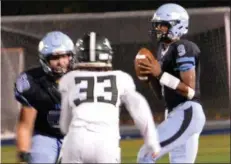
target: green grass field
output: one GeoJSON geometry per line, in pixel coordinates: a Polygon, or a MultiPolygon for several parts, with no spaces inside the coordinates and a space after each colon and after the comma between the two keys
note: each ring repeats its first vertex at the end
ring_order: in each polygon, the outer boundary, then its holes
{"type": "MultiPolygon", "coordinates": [[[[197,163],[230,163],[230,135],[210,135],[208,136],[202,136],[200,140],[200,145],[198,155],[196,162],[197,163]]],[[[136,162],[136,156],[139,149],[143,142],[142,140],[123,140],[122,142],[121,140],[122,156],[122,162],[125,163],[132,163],[136,162]]],[[[15,147],[13,146],[5,146],[1,148],[1,163],[15,163],[16,161],[15,154],[15,147]]],[[[168,163],[168,157],[166,156],[157,162],[160,163],[168,163]]]]}

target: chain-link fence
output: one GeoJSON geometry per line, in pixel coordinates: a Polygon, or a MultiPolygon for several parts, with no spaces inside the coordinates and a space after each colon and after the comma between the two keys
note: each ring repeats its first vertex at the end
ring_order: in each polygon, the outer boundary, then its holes
{"type": "MultiPolygon", "coordinates": [[[[114,58],[113,60],[114,68],[124,70],[133,76],[138,90],[146,96],[155,114],[159,114],[163,115],[164,110],[163,103],[155,98],[146,86],[141,83],[135,76],[133,61],[138,50],[142,47],[147,47],[153,50],[156,48],[155,43],[151,43],[148,31],[151,27],[150,20],[154,11],[140,11],[136,12],[122,12],[114,13],[92,14],[79,14],[57,15],[28,16],[2,17],[2,27],[1,31],[2,35],[2,47],[10,48],[11,47],[23,47],[25,56],[25,70],[38,64],[37,48],[39,40],[46,33],[53,30],[58,30],[62,31],[71,37],[74,42],[85,33],[91,31],[95,31],[109,38],[113,44],[114,52],[114,58]]],[[[230,108],[229,102],[230,98],[229,93],[230,88],[228,80],[229,76],[227,60],[229,60],[226,54],[227,46],[231,46],[226,42],[227,32],[225,29],[224,14],[230,12],[230,8],[209,8],[205,9],[188,9],[191,18],[188,38],[197,43],[201,50],[201,84],[202,100],[207,116],[213,118],[217,117],[229,118],[230,108]]],[[[6,108],[2,106],[2,117],[15,117],[15,113],[7,114],[6,108]]],[[[8,88],[13,87],[13,80],[6,83],[1,83],[3,88],[8,88]]],[[[12,91],[10,90],[3,94],[8,99],[12,98],[12,91]]],[[[123,116],[126,116],[126,112],[122,112],[123,116]]],[[[5,119],[1,119],[2,124],[6,125],[2,122],[5,119]]],[[[9,67],[7,64],[3,67],[9,67]]],[[[9,74],[14,73],[9,71],[9,74]]]]}

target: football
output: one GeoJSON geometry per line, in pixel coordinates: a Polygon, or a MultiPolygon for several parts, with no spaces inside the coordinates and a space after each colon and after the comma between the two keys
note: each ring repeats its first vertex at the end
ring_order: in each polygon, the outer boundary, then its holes
{"type": "Polygon", "coordinates": [[[135,57],[134,64],[137,77],[141,80],[144,81],[148,80],[148,76],[142,76],[140,73],[140,68],[138,66],[140,60],[142,60],[144,62],[151,62],[148,60],[156,61],[156,60],[151,51],[146,48],[141,48],[138,52],[136,56],[135,57]]]}

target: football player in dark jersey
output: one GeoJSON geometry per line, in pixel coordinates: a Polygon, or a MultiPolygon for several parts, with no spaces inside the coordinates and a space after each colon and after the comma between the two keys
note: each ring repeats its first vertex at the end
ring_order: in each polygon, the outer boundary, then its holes
{"type": "Polygon", "coordinates": [[[153,158],[149,155],[144,153],[146,151],[143,145],[138,154],[138,162],[141,163],[154,162],[167,153],[170,153],[170,163],[194,163],[197,155],[199,138],[200,134],[203,129],[205,122],[205,116],[200,101],[200,87],[199,83],[200,73],[200,67],[199,58],[200,50],[196,44],[188,40],[181,39],[182,36],[188,32],[189,16],[186,10],[179,5],[170,3],[160,6],[156,11],[152,19],[152,27],[159,42],[159,47],[157,54],[158,64],[152,60],[145,63],[140,61],[139,65],[142,70],[140,73],[150,76],[150,81],[154,80],[158,80],[160,85],[162,88],[162,94],[169,112],[167,119],[162,122],[158,127],[158,131],[160,142],[162,149],[157,157],[153,158]]]}
{"type": "Polygon", "coordinates": [[[59,120],[61,97],[57,89],[58,81],[61,77],[63,75],[70,70],[74,56],[75,50],[73,42],[66,34],[58,31],[54,31],[46,34],[44,38],[40,41],[38,49],[41,66],[22,72],[17,79],[15,85],[15,97],[22,105],[19,118],[17,125],[17,148],[19,160],[20,162],[31,163],[55,163],[57,157],[62,143],[63,136],[59,128],[59,120]]]}

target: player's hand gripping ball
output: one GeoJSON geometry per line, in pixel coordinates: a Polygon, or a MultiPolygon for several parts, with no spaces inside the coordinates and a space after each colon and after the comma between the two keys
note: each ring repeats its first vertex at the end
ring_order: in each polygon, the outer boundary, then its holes
{"type": "Polygon", "coordinates": [[[159,63],[158,62],[151,52],[146,48],[141,48],[138,52],[138,54],[136,55],[134,63],[135,67],[136,74],[139,79],[143,81],[147,81],[148,80],[148,76],[151,75],[155,76],[160,73],[157,72],[161,72],[159,63]]]}

